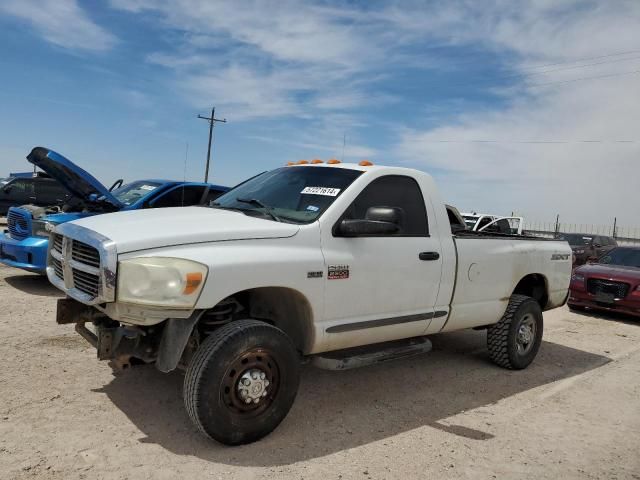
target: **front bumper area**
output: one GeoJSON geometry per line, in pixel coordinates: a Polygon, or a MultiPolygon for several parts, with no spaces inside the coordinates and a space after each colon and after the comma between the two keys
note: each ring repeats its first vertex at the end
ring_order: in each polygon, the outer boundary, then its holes
{"type": "Polygon", "coordinates": [[[122,369],[130,365],[132,357],[138,359],[145,363],[150,363],[156,360],[159,341],[153,330],[145,329],[133,326],[125,326],[111,319],[98,310],[69,298],[58,300],[57,307],[56,324],[75,324],[75,331],[97,349],[97,356],[99,360],[111,360],[115,368],[122,369]],[[92,330],[86,327],[87,323],[93,325],[92,330]]]}
{"type": "Polygon", "coordinates": [[[170,318],[161,323],[148,326],[128,325],[109,318],[103,311],[95,306],[86,305],[71,298],[58,299],[56,323],[61,324],[75,324],[75,331],[97,349],[98,360],[109,360],[113,368],[120,370],[132,365],[132,362],[145,363],[154,363],[157,369],[163,372],[169,372],[184,364],[193,354],[192,334],[194,328],[204,311],[195,311],[187,318],[170,318]],[[92,329],[87,328],[87,324],[92,324],[92,329]]]}
{"type": "Polygon", "coordinates": [[[30,237],[20,240],[13,239],[6,231],[0,237],[0,262],[6,265],[17,268],[23,269],[28,271],[42,274],[46,273],[48,238],[38,237],[30,237]]]}
{"type": "Polygon", "coordinates": [[[613,303],[605,303],[597,302],[594,295],[584,290],[572,288],[570,294],[568,301],[569,306],[584,307],[604,311],[621,313],[640,317],[640,297],[629,293],[625,298],[619,299],[615,299],[613,303]]]}

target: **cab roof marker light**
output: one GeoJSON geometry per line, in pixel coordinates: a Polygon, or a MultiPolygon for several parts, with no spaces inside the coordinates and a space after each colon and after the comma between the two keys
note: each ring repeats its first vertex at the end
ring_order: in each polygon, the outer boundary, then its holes
{"type": "Polygon", "coordinates": [[[301,160],[296,163],[299,165],[305,165],[310,163],[306,160],[301,160]]]}
{"type": "Polygon", "coordinates": [[[372,166],[373,164],[373,163],[367,160],[361,160],[358,165],[361,166],[372,166]]]}
{"type": "Polygon", "coordinates": [[[320,164],[324,163],[323,160],[319,159],[313,159],[311,162],[311,164],[320,164]]]}
{"type": "Polygon", "coordinates": [[[335,159],[331,159],[327,161],[327,164],[333,165],[335,164],[339,164],[342,162],[339,160],[335,159]]]}
{"type": "Polygon", "coordinates": [[[290,161],[285,165],[290,166],[295,165],[295,162],[290,161]]]}

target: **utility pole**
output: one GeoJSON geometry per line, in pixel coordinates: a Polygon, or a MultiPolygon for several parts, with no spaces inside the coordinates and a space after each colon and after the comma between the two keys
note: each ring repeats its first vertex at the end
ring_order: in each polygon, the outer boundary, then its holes
{"type": "Polygon", "coordinates": [[[211,150],[213,131],[213,129],[215,122],[219,122],[226,123],[226,119],[215,119],[215,107],[213,107],[211,113],[211,117],[201,116],[203,115],[198,115],[197,118],[207,120],[209,123],[209,134],[208,145],[206,166],[205,173],[204,182],[208,182],[209,171],[211,150]]]}

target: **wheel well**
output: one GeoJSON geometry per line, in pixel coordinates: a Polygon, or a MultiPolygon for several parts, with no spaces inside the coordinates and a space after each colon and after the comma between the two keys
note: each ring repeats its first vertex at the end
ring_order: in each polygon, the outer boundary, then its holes
{"type": "MultiPolygon", "coordinates": [[[[224,299],[215,307],[209,311],[213,315],[217,314],[220,306],[227,306],[231,303],[235,304],[234,313],[229,317],[230,321],[246,318],[265,321],[279,328],[290,338],[297,350],[303,353],[310,351],[314,340],[313,317],[311,306],[305,296],[297,290],[284,287],[262,287],[238,292],[224,299]]],[[[205,314],[200,322],[207,322],[208,315],[205,314]]]]}
{"type": "Polygon", "coordinates": [[[535,273],[527,275],[520,280],[514,289],[513,294],[519,294],[528,296],[534,299],[539,303],[540,307],[544,310],[548,301],[547,281],[544,275],[535,273]]]}

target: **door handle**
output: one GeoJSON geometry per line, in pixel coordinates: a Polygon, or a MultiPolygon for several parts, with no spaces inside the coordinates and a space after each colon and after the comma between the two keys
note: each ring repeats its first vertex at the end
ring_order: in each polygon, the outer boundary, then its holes
{"type": "Polygon", "coordinates": [[[419,259],[425,261],[432,261],[437,260],[441,257],[440,256],[438,252],[423,252],[419,253],[419,259]]]}

